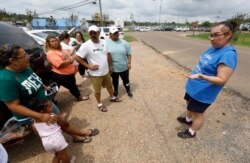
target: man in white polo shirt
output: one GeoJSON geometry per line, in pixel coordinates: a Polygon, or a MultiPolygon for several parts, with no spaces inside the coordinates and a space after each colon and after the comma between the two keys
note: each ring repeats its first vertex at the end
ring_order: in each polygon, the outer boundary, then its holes
{"type": "Polygon", "coordinates": [[[101,87],[106,87],[110,95],[110,102],[120,102],[120,100],[112,94],[114,93],[112,85],[111,78],[109,71],[109,67],[113,66],[112,65],[112,60],[110,55],[107,50],[106,43],[104,40],[100,40],[99,37],[100,34],[98,26],[93,25],[89,27],[88,31],[90,39],[86,42],[82,44],[78,51],[76,52],[77,56],[76,55],[75,60],[79,62],[81,64],[89,69],[88,71],[90,76],[91,81],[95,92],[95,96],[98,103],[98,109],[103,112],[107,112],[107,108],[102,104],[101,99],[101,87]],[[87,64],[82,58],[86,58],[88,62],[87,64]]]}

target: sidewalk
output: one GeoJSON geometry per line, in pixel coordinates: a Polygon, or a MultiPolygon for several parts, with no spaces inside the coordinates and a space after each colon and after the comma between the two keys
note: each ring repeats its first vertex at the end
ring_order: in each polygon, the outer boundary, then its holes
{"type": "MultiPolygon", "coordinates": [[[[184,113],[185,109],[185,101],[183,100],[185,83],[184,70],[140,42],[132,42],[133,57],[132,58],[132,68],[130,74],[131,85],[134,98],[130,99],[126,94],[121,82],[119,95],[122,99],[122,103],[110,103],[107,91],[102,89],[102,98],[104,102],[109,110],[107,113],[100,112],[97,108],[90,81],[83,82],[83,93],[90,93],[90,100],[76,103],[72,102],[73,98],[66,89],[61,89],[56,98],[62,111],[66,111],[69,115],[68,119],[79,127],[96,128],[100,129],[100,134],[94,138],[92,142],[88,144],[73,144],[71,138],[66,135],[67,140],[69,144],[69,154],[77,156],[77,163],[140,163],[206,162],[249,162],[250,158],[250,132],[249,128],[250,122],[249,102],[242,99],[232,94],[229,90],[223,91],[217,100],[208,110],[205,115],[205,123],[195,139],[185,140],[179,138],[175,135],[178,131],[188,127],[179,124],[176,120],[177,116],[184,113]]],[[[45,152],[40,141],[37,136],[31,135],[24,145],[14,147],[8,150],[11,163],[19,162],[22,163],[46,163],[52,161],[53,155],[45,152]]],[[[80,84],[81,78],[77,75],[77,80],[80,84]]]]}

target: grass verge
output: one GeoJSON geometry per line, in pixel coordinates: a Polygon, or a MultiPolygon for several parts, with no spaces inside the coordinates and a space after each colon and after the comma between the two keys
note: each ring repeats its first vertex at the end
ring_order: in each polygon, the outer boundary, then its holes
{"type": "MultiPolygon", "coordinates": [[[[237,32],[234,36],[231,41],[231,44],[235,45],[240,46],[250,47],[250,33],[246,32],[237,32]]],[[[193,36],[194,35],[189,35],[189,37],[194,38],[202,39],[205,40],[209,40],[208,37],[209,33],[199,33],[201,34],[196,34],[193,36]]]]}

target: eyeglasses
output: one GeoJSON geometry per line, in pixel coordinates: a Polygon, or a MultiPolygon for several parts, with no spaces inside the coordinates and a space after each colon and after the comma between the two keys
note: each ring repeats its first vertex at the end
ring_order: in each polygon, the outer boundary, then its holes
{"type": "Polygon", "coordinates": [[[8,58],[18,59],[25,58],[23,57],[29,58],[28,52],[27,54],[24,50],[24,55],[20,56],[16,56],[19,54],[17,50],[21,48],[17,45],[10,44],[6,44],[3,46],[5,46],[7,50],[6,51],[7,58],[10,59],[8,58]]]}
{"type": "Polygon", "coordinates": [[[213,34],[211,33],[208,37],[209,39],[213,39],[211,38],[216,39],[217,39],[224,35],[228,34],[229,32],[230,31],[223,33],[217,33],[213,34]]]}
{"type": "Polygon", "coordinates": [[[6,44],[7,48],[7,54],[8,58],[12,58],[11,57],[13,53],[14,45],[10,44],[6,44]]]}

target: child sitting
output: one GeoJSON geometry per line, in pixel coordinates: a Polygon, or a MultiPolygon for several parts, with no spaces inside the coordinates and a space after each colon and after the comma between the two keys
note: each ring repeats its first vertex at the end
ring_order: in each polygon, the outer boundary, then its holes
{"type": "Polygon", "coordinates": [[[45,113],[51,113],[51,116],[57,116],[57,122],[50,124],[45,123],[38,120],[39,119],[34,119],[34,124],[33,124],[35,129],[39,135],[42,141],[44,148],[47,152],[51,152],[55,153],[55,156],[53,160],[53,163],[60,163],[61,160],[62,162],[63,163],[75,163],[76,156],[72,156],[70,160],[67,152],[67,148],[68,144],[65,139],[62,133],[61,126],[57,123],[63,123],[60,125],[67,125],[67,121],[65,121],[65,116],[66,114],[55,115],[52,111],[51,102],[47,100],[45,101],[39,102],[41,103],[36,107],[36,111],[37,111],[45,113]]]}

